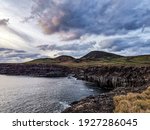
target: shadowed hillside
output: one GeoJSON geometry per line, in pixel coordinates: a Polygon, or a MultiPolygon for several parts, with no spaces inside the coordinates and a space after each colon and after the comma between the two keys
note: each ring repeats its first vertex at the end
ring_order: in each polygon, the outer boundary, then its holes
{"type": "Polygon", "coordinates": [[[100,51],[93,51],[89,53],[81,58],[79,59],[82,60],[95,60],[108,59],[117,58],[124,57],[122,56],[111,53],[100,51]]]}
{"type": "Polygon", "coordinates": [[[48,58],[36,59],[32,61],[26,63],[30,63],[41,64],[56,64],[66,62],[72,62],[76,59],[70,56],[63,55],[55,58],[48,58]]]}

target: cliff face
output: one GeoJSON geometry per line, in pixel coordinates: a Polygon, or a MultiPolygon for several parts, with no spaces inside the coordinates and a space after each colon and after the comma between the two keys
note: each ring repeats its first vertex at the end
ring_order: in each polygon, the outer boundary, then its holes
{"type": "Polygon", "coordinates": [[[64,77],[69,75],[67,74],[75,74],[75,76],[79,79],[85,80],[87,81],[94,82],[101,88],[110,90],[110,92],[102,94],[98,96],[91,96],[84,99],[83,100],[72,103],[70,108],[66,109],[64,112],[94,112],[113,112],[114,110],[114,106],[113,97],[117,95],[126,94],[129,92],[141,92],[148,87],[146,86],[150,84],[150,66],[141,67],[117,66],[101,66],[97,67],[79,68],[70,68],[57,65],[35,64],[0,64],[0,74],[15,75],[39,76],[42,77],[64,77]]]}
{"type": "Polygon", "coordinates": [[[27,64],[29,65],[25,64],[0,64],[0,74],[13,75],[24,75],[29,76],[46,77],[63,77],[67,76],[70,72],[70,70],[66,67],[64,67],[56,65],[52,65],[40,64],[27,64]]]}
{"type": "Polygon", "coordinates": [[[109,112],[110,113],[114,112],[115,107],[114,104],[113,97],[117,95],[125,95],[129,92],[141,92],[147,88],[149,86],[150,82],[150,67],[126,67],[122,66],[118,67],[117,66],[113,66],[107,67],[109,66],[103,66],[99,67],[94,67],[88,68],[84,70],[80,69],[76,75],[79,79],[88,80],[86,81],[96,82],[101,88],[110,89],[111,91],[107,93],[100,94],[99,96],[91,96],[76,102],[72,103],[70,108],[67,108],[64,112],[70,113],[68,112],[75,113],[87,113],[85,112],[92,113],[105,113],[109,112]]]}
{"type": "Polygon", "coordinates": [[[77,78],[82,79],[88,81],[98,83],[96,84],[102,88],[111,90],[120,87],[134,87],[141,86],[146,83],[150,80],[150,67],[135,67],[117,66],[102,66],[100,67],[91,67],[84,70],[79,70],[76,74],[77,78]]]}

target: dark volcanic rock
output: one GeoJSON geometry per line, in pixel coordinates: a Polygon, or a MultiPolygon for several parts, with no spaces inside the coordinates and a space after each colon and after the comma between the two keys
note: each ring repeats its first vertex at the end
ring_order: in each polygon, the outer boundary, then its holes
{"type": "Polygon", "coordinates": [[[102,88],[111,90],[111,91],[107,93],[101,94],[98,96],[91,96],[86,98],[79,101],[77,101],[71,104],[71,107],[68,108],[63,112],[66,113],[112,113],[114,110],[115,105],[114,107],[113,97],[117,95],[124,95],[128,93],[129,92],[141,92],[147,88],[150,83],[150,67],[134,67],[116,66],[103,66],[99,67],[92,67],[90,68],[77,70],[75,71],[76,75],[79,79],[86,80],[91,82],[95,82],[99,85],[98,86],[102,88]]]}
{"type": "Polygon", "coordinates": [[[130,88],[132,87],[125,88],[123,87],[117,88],[114,90],[110,92],[101,94],[98,96],[90,96],[86,98],[79,101],[73,102],[70,107],[63,111],[63,113],[113,113],[115,108],[113,100],[113,97],[117,95],[124,95],[128,93],[129,92],[141,92],[147,88],[148,86],[148,84],[137,88],[130,88]]]}
{"type": "Polygon", "coordinates": [[[77,101],[71,104],[72,107],[66,109],[64,112],[87,112],[91,113],[102,112],[113,112],[114,108],[113,98],[115,95],[126,94],[129,92],[140,92],[146,88],[150,81],[150,66],[141,67],[117,66],[101,66],[97,67],[79,68],[70,68],[56,65],[36,64],[0,64],[0,74],[13,75],[25,75],[30,76],[51,77],[64,77],[70,74],[72,74],[79,79],[85,80],[87,81],[94,82],[101,88],[110,90],[110,92],[102,94],[98,96],[91,96],[81,100],[82,101],[77,101]]]}
{"type": "Polygon", "coordinates": [[[81,101],[76,102],[71,104],[71,107],[67,108],[64,112],[63,110],[63,113],[98,113],[100,112],[103,113],[113,112],[114,108],[113,99],[112,93],[107,93],[109,94],[102,94],[98,96],[91,96],[81,100],[81,101]]]}
{"type": "Polygon", "coordinates": [[[0,74],[13,75],[25,75],[29,76],[46,77],[66,77],[70,72],[69,68],[56,65],[52,65],[40,64],[0,64],[0,74]]]}
{"type": "Polygon", "coordinates": [[[97,83],[98,86],[102,88],[112,90],[119,87],[133,87],[142,86],[142,85],[147,83],[150,79],[150,67],[136,67],[118,66],[102,66],[100,67],[92,67],[85,69],[81,69],[75,72],[78,79],[80,79],[88,81],[97,83]]]}

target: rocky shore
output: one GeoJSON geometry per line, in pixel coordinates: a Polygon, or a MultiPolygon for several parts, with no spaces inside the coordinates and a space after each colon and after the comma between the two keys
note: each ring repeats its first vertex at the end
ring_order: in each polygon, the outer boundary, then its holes
{"type": "Polygon", "coordinates": [[[98,96],[91,96],[86,98],[79,101],[73,102],[70,107],[65,110],[64,113],[110,113],[114,112],[115,107],[114,104],[113,97],[119,95],[125,95],[129,92],[139,92],[139,93],[146,89],[150,84],[150,67],[135,67],[117,66],[103,66],[99,67],[94,67],[88,68],[84,70],[78,70],[81,72],[76,75],[79,79],[97,83],[98,86],[104,89],[109,89],[110,91],[111,92],[101,94],[98,96]]]}
{"type": "Polygon", "coordinates": [[[77,78],[83,80],[96,83],[99,88],[110,90],[108,91],[110,92],[101,94],[98,96],[91,96],[86,98],[79,101],[74,102],[70,105],[72,106],[68,108],[63,112],[71,113],[84,112],[94,113],[99,112],[113,112],[114,110],[114,106],[113,97],[117,95],[127,94],[129,92],[141,92],[147,88],[150,83],[150,66],[136,67],[132,66],[101,66],[97,67],[77,68],[71,68],[57,65],[37,64],[0,64],[0,74],[13,75],[24,75],[28,76],[47,77],[65,77],[69,75],[69,74],[73,75],[77,78]]]}
{"type": "Polygon", "coordinates": [[[128,88],[120,87],[115,89],[107,93],[104,93],[97,96],[90,96],[83,99],[79,101],[74,102],[70,104],[72,106],[63,111],[63,113],[113,113],[115,109],[115,107],[113,99],[114,96],[125,95],[130,92],[136,92],[140,93],[144,91],[147,87],[149,87],[150,84],[149,82],[149,86],[148,84],[146,84],[140,87],[135,88],[127,87],[128,88]]]}

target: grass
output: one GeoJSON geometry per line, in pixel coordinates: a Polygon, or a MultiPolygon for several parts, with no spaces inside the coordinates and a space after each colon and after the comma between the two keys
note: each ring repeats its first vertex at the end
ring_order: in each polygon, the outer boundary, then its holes
{"type": "Polygon", "coordinates": [[[67,61],[63,62],[48,58],[43,59],[39,59],[28,62],[25,64],[45,64],[60,65],[70,67],[90,67],[94,66],[109,65],[125,65],[129,66],[127,65],[136,66],[149,66],[150,64],[150,56],[139,56],[135,57],[128,57],[112,58],[108,58],[93,60],[84,60],[79,62],[71,61],[67,61]]]}
{"type": "Polygon", "coordinates": [[[129,93],[126,95],[116,96],[114,97],[115,111],[113,112],[118,113],[150,113],[150,86],[148,89],[141,93],[129,93]]]}

